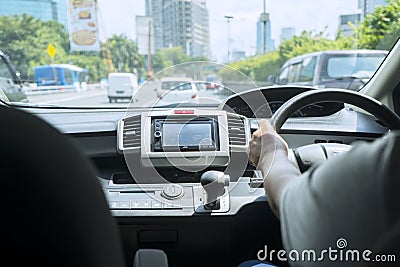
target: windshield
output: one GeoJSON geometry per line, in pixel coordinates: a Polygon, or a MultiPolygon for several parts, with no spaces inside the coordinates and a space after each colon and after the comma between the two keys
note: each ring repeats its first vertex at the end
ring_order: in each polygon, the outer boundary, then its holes
{"type": "Polygon", "coordinates": [[[184,103],[188,105],[217,105],[232,95],[249,89],[295,83],[320,88],[338,87],[347,89],[358,90],[372,77],[400,35],[400,0],[375,0],[371,1],[349,0],[306,0],[302,1],[290,0],[273,1],[269,0],[217,0],[40,0],[7,0],[0,3],[0,61],[9,66],[0,72],[0,96],[3,101],[35,106],[125,108],[129,105],[137,108],[172,106],[184,103]],[[337,51],[364,51],[357,56],[331,56],[322,64],[316,52],[337,51]],[[331,82],[343,78],[354,79],[346,82],[331,82]],[[293,59],[301,56],[303,60],[291,63],[293,59]],[[364,81],[355,82],[356,78],[364,81]]]}

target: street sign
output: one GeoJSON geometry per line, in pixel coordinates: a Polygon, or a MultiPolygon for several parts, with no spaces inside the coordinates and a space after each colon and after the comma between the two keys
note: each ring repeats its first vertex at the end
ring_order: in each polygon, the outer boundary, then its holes
{"type": "Polygon", "coordinates": [[[56,56],[57,51],[54,45],[53,44],[49,44],[47,48],[47,52],[50,57],[53,58],[54,58],[55,54],[56,56]]]}

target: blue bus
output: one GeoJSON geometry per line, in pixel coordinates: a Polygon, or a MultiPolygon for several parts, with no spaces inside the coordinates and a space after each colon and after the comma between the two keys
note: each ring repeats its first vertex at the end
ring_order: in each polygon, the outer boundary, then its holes
{"type": "Polygon", "coordinates": [[[35,83],[39,86],[60,87],[67,89],[74,89],[79,91],[83,87],[87,85],[87,69],[68,64],[53,64],[49,65],[35,66],[34,69],[34,75],[35,83]]]}

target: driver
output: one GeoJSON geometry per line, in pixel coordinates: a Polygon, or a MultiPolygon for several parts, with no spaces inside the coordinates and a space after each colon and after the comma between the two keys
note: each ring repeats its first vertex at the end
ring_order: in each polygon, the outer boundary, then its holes
{"type": "MultiPolygon", "coordinates": [[[[300,254],[298,258],[293,254],[295,261],[290,262],[290,266],[322,266],[341,266],[347,264],[351,266],[365,262],[369,259],[373,261],[380,243],[385,242],[385,234],[390,232],[393,228],[399,228],[400,206],[400,143],[400,131],[394,131],[384,137],[373,142],[360,144],[348,152],[337,156],[322,164],[313,167],[303,174],[288,160],[288,146],[267,120],[260,120],[258,128],[249,144],[248,155],[252,164],[262,170],[264,178],[264,186],[271,209],[280,220],[283,243],[286,253],[295,250],[300,254]],[[352,260],[349,252],[346,257],[346,251],[351,249],[359,251],[359,261],[352,260]],[[363,259],[363,253],[367,249],[373,253],[366,252],[367,259],[363,259]],[[305,259],[301,257],[303,251],[307,251],[305,259]],[[316,252],[315,259],[310,249],[316,252]],[[309,253],[311,258],[307,258],[309,253]]],[[[399,249],[392,246],[383,253],[395,255],[399,249]]]]}

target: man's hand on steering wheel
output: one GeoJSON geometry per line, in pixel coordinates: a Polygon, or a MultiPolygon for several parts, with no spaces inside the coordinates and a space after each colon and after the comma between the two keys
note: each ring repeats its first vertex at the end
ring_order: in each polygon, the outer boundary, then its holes
{"type": "Polygon", "coordinates": [[[279,134],[277,134],[275,130],[271,124],[265,119],[261,119],[259,122],[259,127],[253,134],[252,139],[249,143],[248,149],[247,150],[247,154],[251,163],[252,164],[257,167],[260,161],[263,161],[264,157],[273,156],[273,154],[277,149],[282,150],[288,153],[288,145],[279,134]]]}
{"type": "Polygon", "coordinates": [[[259,129],[253,133],[252,141],[250,141],[247,153],[250,161],[252,164],[262,171],[264,178],[264,188],[268,197],[270,206],[274,213],[279,217],[279,206],[281,193],[288,182],[300,174],[299,170],[292,165],[288,159],[288,145],[267,120],[264,119],[259,121],[259,129]]]}

